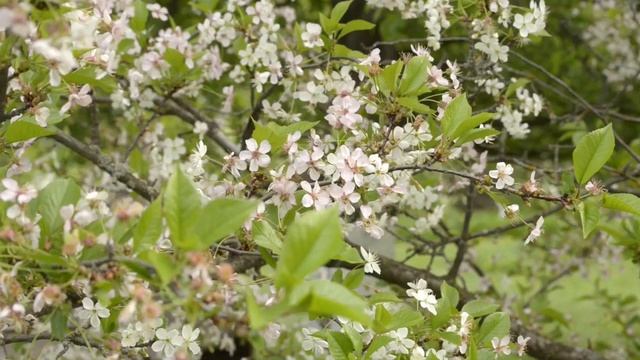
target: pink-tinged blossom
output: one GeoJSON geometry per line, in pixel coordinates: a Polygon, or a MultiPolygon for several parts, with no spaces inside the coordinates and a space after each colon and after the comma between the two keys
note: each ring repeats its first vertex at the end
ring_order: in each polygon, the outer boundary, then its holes
{"type": "Polygon", "coordinates": [[[68,101],[61,107],[60,112],[62,115],[68,111],[72,108],[76,106],[87,107],[92,103],[92,97],[88,94],[91,90],[90,86],[85,84],[79,90],[73,89],[69,96],[68,101]]]}
{"type": "Polygon", "coordinates": [[[246,162],[238,157],[232,152],[232,153],[224,156],[224,164],[221,171],[231,173],[235,177],[240,177],[240,171],[243,171],[247,169],[247,165],[246,162]]]}
{"type": "Polygon", "coordinates": [[[271,175],[274,177],[274,181],[269,186],[268,190],[274,193],[269,201],[279,208],[279,216],[283,217],[296,203],[295,193],[298,188],[297,184],[289,179],[286,175],[283,175],[283,168],[281,168],[277,171],[271,171],[271,175]]]}
{"type": "Polygon", "coordinates": [[[544,219],[541,215],[538,219],[535,226],[527,237],[525,241],[525,245],[527,245],[542,235],[542,227],[544,223],[544,219]]]}
{"type": "Polygon", "coordinates": [[[301,188],[306,192],[301,201],[303,206],[307,208],[313,207],[318,210],[325,208],[331,201],[329,193],[320,187],[317,181],[315,183],[312,188],[310,183],[306,181],[302,181],[300,184],[301,188]]]}
{"type": "Polygon", "coordinates": [[[271,151],[271,146],[267,140],[262,140],[258,147],[257,141],[252,138],[245,141],[246,145],[246,150],[242,150],[239,154],[240,160],[247,161],[249,162],[249,170],[252,172],[256,172],[261,167],[267,167],[270,163],[270,158],[267,154],[271,151]]]}
{"type": "Polygon", "coordinates": [[[510,344],[510,338],[508,335],[502,338],[500,338],[496,337],[492,338],[491,343],[493,348],[496,355],[509,355],[511,354],[511,350],[509,346],[510,344]]]}
{"type": "Polygon", "coordinates": [[[333,184],[329,187],[329,193],[335,200],[339,205],[340,209],[346,213],[344,214],[350,215],[355,212],[354,204],[359,202],[361,197],[359,193],[354,192],[355,188],[355,184],[352,182],[347,182],[341,188],[339,185],[333,184]]]}
{"type": "Polygon", "coordinates": [[[359,101],[350,96],[335,97],[332,104],[327,111],[325,118],[331,126],[338,129],[342,128],[355,129],[356,125],[362,122],[362,116],[357,113],[361,105],[359,101]]]}
{"type": "Polygon", "coordinates": [[[6,202],[16,202],[19,204],[24,204],[28,203],[32,200],[37,196],[37,191],[34,187],[29,185],[19,186],[17,182],[13,179],[9,178],[2,179],[2,185],[4,186],[5,190],[0,193],[0,199],[6,202]]]}
{"type": "Polygon", "coordinates": [[[445,87],[449,85],[449,81],[443,76],[444,74],[442,70],[437,67],[438,66],[433,65],[428,69],[427,74],[428,79],[427,80],[429,85],[433,87],[445,87]]]}
{"type": "Polygon", "coordinates": [[[361,205],[360,210],[362,216],[362,220],[357,221],[356,224],[364,229],[371,236],[376,239],[381,239],[384,235],[384,230],[378,224],[377,220],[374,215],[371,207],[367,205],[361,205]]]}
{"type": "Polygon", "coordinates": [[[73,70],[78,65],[70,49],[59,49],[53,46],[46,40],[38,40],[33,43],[32,48],[35,52],[43,56],[49,64],[50,83],[52,86],[56,86],[60,85],[62,76],[67,74],[73,70]]]}
{"type": "Polygon", "coordinates": [[[341,178],[346,182],[354,181],[357,186],[362,186],[364,182],[364,174],[369,164],[369,159],[359,147],[352,151],[347,146],[343,145],[336,151],[338,152],[327,155],[327,161],[331,164],[324,169],[328,175],[333,175],[334,180],[341,178]]]}
{"type": "Polygon", "coordinates": [[[290,156],[295,155],[298,151],[298,142],[301,138],[301,134],[300,130],[295,132],[287,135],[287,139],[283,147],[284,152],[288,154],[290,156]]]}
{"type": "Polygon", "coordinates": [[[314,181],[319,179],[321,174],[321,170],[324,165],[322,158],[324,157],[324,153],[320,147],[314,147],[311,152],[305,149],[296,154],[296,158],[294,160],[294,166],[296,174],[303,174],[307,171],[309,176],[314,181]]]}

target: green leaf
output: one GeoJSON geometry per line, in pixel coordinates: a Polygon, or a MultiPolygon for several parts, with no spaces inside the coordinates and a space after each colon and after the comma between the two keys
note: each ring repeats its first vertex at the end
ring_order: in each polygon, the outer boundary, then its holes
{"type": "Polygon", "coordinates": [[[603,128],[592,131],[580,139],[573,153],[573,163],[575,176],[580,185],[586,184],[592,176],[598,172],[605,164],[611,156],[614,150],[615,140],[612,125],[609,124],[603,128]]]}
{"type": "Polygon", "coordinates": [[[582,226],[583,239],[586,239],[597,226],[600,218],[599,207],[600,206],[593,201],[589,199],[579,203],[577,206],[582,226]]]}
{"type": "Polygon", "coordinates": [[[497,337],[501,338],[505,336],[509,333],[510,327],[510,320],[509,316],[505,313],[501,312],[497,312],[490,315],[485,318],[478,332],[477,337],[478,344],[484,345],[488,346],[490,341],[493,337],[497,337]]]}
{"type": "Polygon", "coordinates": [[[487,137],[493,137],[499,135],[501,132],[493,128],[476,128],[478,129],[473,129],[467,132],[463,135],[457,138],[456,142],[456,146],[457,146],[473,141],[480,139],[483,139],[487,137]]]}
{"type": "Polygon", "coordinates": [[[278,254],[280,253],[282,246],[282,241],[280,237],[277,233],[271,226],[268,222],[264,221],[255,221],[252,225],[252,229],[253,239],[256,244],[264,248],[271,250],[273,253],[278,254]]]}
{"type": "Polygon", "coordinates": [[[341,261],[352,264],[363,264],[363,261],[358,251],[353,247],[345,243],[342,250],[333,259],[341,261]]]}
{"type": "Polygon", "coordinates": [[[340,32],[340,34],[337,38],[339,39],[349,34],[356,31],[361,31],[373,29],[375,26],[375,24],[360,19],[350,21],[343,26],[340,32]]]}
{"type": "Polygon", "coordinates": [[[378,335],[373,338],[373,339],[367,348],[367,350],[365,353],[364,359],[366,360],[371,359],[371,356],[378,350],[386,345],[392,341],[392,338],[391,338],[387,336],[378,335]]]}
{"type": "Polygon", "coordinates": [[[431,65],[425,56],[414,56],[407,64],[404,69],[404,72],[400,81],[399,90],[399,94],[404,96],[409,95],[415,95],[418,90],[426,83],[429,66],[431,65]]]}
{"type": "Polygon", "coordinates": [[[161,236],[163,231],[162,216],[162,206],[161,199],[159,197],[151,203],[143,213],[133,233],[133,248],[135,252],[147,249],[153,247],[161,236]]]}
{"type": "Polygon", "coordinates": [[[466,312],[470,315],[475,318],[480,317],[487,315],[496,311],[499,307],[498,305],[491,302],[486,301],[482,300],[473,300],[468,302],[463,306],[461,311],[466,312]]]}
{"type": "Polygon", "coordinates": [[[56,179],[50,183],[39,193],[37,201],[37,211],[42,217],[42,223],[45,225],[46,233],[51,234],[61,228],[64,221],[60,214],[61,207],[71,204],[76,204],[80,197],[81,189],[74,181],[67,179],[56,179]]]}
{"type": "Polygon", "coordinates": [[[605,194],[604,199],[603,206],[610,209],[630,213],[640,217],[640,198],[632,194],[622,193],[617,193],[615,194],[605,194]]]}
{"type": "Polygon", "coordinates": [[[356,289],[362,282],[364,278],[365,273],[363,268],[358,268],[360,269],[355,269],[350,271],[344,279],[342,283],[348,288],[352,289],[356,289]]]}
{"type": "Polygon", "coordinates": [[[395,293],[389,292],[376,292],[370,296],[368,300],[371,305],[374,305],[379,303],[396,302],[402,302],[402,301],[395,293]]]}
{"type": "Polygon", "coordinates": [[[450,332],[437,332],[438,336],[442,339],[446,340],[448,342],[459,346],[461,344],[462,340],[460,335],[456,333],[450,332]]]}
{"type": "Polygon", "coordinates": [[[319,21],[321,26],[325,33],[330,34],[331,34],[335,31],[338,26],[338,22],[334,21],[333,21],[324,15],[324,14],[320,13],[319,16],[319,21]]]}
{"type": "Polygon", "coordinates": [[[25,119],[22,119],[9,124],[4,135],[4,141],[9,144],[17,142],[25,141],[33,138],[49,136],[55,134],[55,130],[50,129],[42,127],[39,125],[25,119]]]}
{"type": "Polygon", "coordinates": [[[385,67],[377,78],[378,85],[382,93],[388,96],[396,91],[399,77],[403,68],[402,63],[403,62],[398,60],[394,63],[385,67]]]}
{"type": "Polygon", "coordinates": [[[270,323],[274,321],[285,313],[288,308],[288,304],[285,302],[281,302],[269,307],[262,307],[257,304],[251,289],[248,289],[246,293],[247,310],[248,312],[250,327],[255,330],[260,330],[270,323]]]}
{"type": "Polygon", "coordinates": [[[376,313],[376,330],[382,333],[404,327],[411,327],[421,325],[424,321],[424,316],[418,310],[407,308],[403,308],[392,314],[387,311],[381,311],[380,314],[376,313]]]}
{"type": "Polygon", "coordinates": [[[332,356],[336,360],[348,360],[348,354],[353,351],[353,346],[349,337],[345,334],[338,332],[333,331],[328,333],[327,340],[329,346],[329,350],[332,356]]]}
{"type": "Polygon", "coordinates": [[[423,104],[419,101],[417,95],[412,97],[401,97],[397,98],[397,102],[401,105],[409,109],[418,113],[427,114],[432,114],[433,110],[426,105],[423,104]]]}
{"type": "Polygon", "coordinates": [[[332,10],[330,16],[330,20],[336,23],[336,24],[339,23],[351,4],[351,0],[347,1],[343,1],[336,4],[332,10]]]}
{"type": "Polygon", "coordinates": [[[302,305],[309,313],[330,316],[343,316],[366,326],[371,325],[371,319],[365,310],[368,306],[367,302],[358,294],[340,284],[332,282],[328,280],[316,280],[299,284],[291,293],[291,299],[292,305],[302,305]]]}
{"type": "Polygon", "coordinates": [[[353,351],[358,355],[362,353],[363,347],[363,340],[361,334],[356,331],[351,325],[344,325],[343,330],[349,338],[353,347],[353,351]]]}
{"type": "Polygon", "coordinates": [[[117,89],[117,84],[115,80],[112,76],[108,75],[98,78],[95,67],[82,67],[64,76],[66,82],[80,86],[87,84],[93,89],[99,89],[107,93],[110,93],[117,89]]]}
{"type": "Polygon", "coordinates": [[[139,257],[153,266],[159,276],[162,283],[164,285],[168,284],[181,270],[181,269],[170,255],[163,253],[157,252],[153,250],[147,250],[149,251],[142,252],[139,257]]]}
{"type": "Polygon", "coordinates": [[[333,207],[322,211],[312,211],[303,214],[290,225],[288,229],[277,266],[277,275],[276,282],[279,286],[300,280],[326,263],[333,258],[342,250],[344,245],[341,227],[337,208],[333,207]]]}
{"type": "MultiPolygon", "coordinates": [[[[39,249],[35,249],[30,247],[14,247],[12,246],[10,247],[13,252],[20,253],[22,257],[33,261],[37,263],[41,266],[44,265],[50,265],[64,267],[68,267],[68,261],[64,257],[47,252],[39,249]]],[[[4,246],[0,247],[0,248],[4,248],[4,246]]]]}
{"type": "Polygon", "coordinates": [[[241,228],[244,223],[252,214],[255,210],[258,204],[256,201],[252,201],[240,199],[223,198],[210,201],[202,210],[196,228],[199,239],[198,249],[204,249],[216,243],[225,237],[232,234],[241,228]]]}
{"type": "Polygon", "coordinates": [[[301,121],[285,126],[280,125],[274,122],[270,122],[265,125],[257,122],[255,124],[255,128],[252,137],[260,144],[262,140],[267,140],[271,146],[271,151],[274,152],[282,147],[286,141],[288,135],[298,131],[303,133],[312,128],[318,123],[316,122],[301,121]]]}
{"type": "Polygon", "coordinates": [[[68,331],[67,322],[69,318],[69,311],[65,309],[61,308],[56,308],[53,312],[50,319],[51,328],[51,332],[52,338],[58,340],[62,340],[66,335],[68,331]]]}
{"type": "Polygon", "coordinates": [[[467,133],[481,124],[482,124],[493,119],[494,115],[493,113],[489,113],[483,112],[485,113],[480,113],[472,116],[461,123],[454,129],[450,135],[450,139],[454,139],[467,134],[467,133]]]}
{"type": "Polygon", "coordinates": [[[198,239],[194,231],[195,224],[197,223],[202,208],[201,203],[201,197],[192,182],[182,171],[177,165],[167,184],[163,198],[163,212],[169,228],[172,242],[177,248],[188,249],[193,249],[197,247],[198,243],[198,239]]]}
{"type": "Polygon", "coordinates": [[[171,67],[171,69],[177,73],[185,73],[189,70],[187,66],[185,61],[185,57],[182,53],[177,50],[171,48],[167,48],[164,53],[163,57],[171,67]]]}
{"type": "Polygon", "coordinates": [[[461,94],[451,101],[448,105],[441,121],[442,133],[450,140],[456,139],[454,135],[457,133],[457,128],[471,117],[472,111],[465,94],[461,94]]]}
{"type": "Polygon", "coordinates": [[[437,328],[447,323],[456,312],[456,306],[459,300],[459,295],[457,290],[449,285],[445,282],[442,282],[440,289],[441,293],[441,297],[438,301],[436,308],[438,313],[431,318],[431,323],[432,327],[437,328]]]}
{"type": "Polygon", "coordinates": [[[449,310],[454,311],[456,310],[457,305],[459,301],[459,294],[457,290],[453,287],[449,285],[446,281],[443,281],[440,288],[441,292],[441,300],[449,305],[449,310]]]}
{"type": "Polygon", "coordinates": [[[141,0],[136,0],[134,4],[134,15],[130,22],[130,26],[134,32],[138,33],[142,32],[145,28],[148,16],[149,11],[146,7],[146,2],[141,0]]]}

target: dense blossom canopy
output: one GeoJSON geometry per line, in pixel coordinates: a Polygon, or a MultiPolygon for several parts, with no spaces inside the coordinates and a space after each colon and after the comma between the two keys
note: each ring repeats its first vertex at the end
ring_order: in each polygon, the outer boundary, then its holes
{"type": "Polygon", "coordinates": [[[216,0],[162,1],[125,0],[7,1],[0,5],[0,338],[2,357],[56,359],[225,359],[509,359],[529,356],[542,359],[628,359],[640,357],[637,267],[631,262],[640,260],[640,122],[637,87],[640,74],[640,8],[631,0],[568,1],[552,5],[542,0],[361,0],[346,1],[216,0]]]}

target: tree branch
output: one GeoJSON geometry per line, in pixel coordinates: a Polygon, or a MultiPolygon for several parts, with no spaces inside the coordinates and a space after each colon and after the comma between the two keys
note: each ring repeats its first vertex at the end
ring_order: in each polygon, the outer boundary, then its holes
{"type": "Polygon", "coordinates": [[[172,98],[167,100],[156,100],[155,103],[160,108],[165,110],[165,113],[176,115],[192,125],[195,125],[198,121],[206,123],[208,126],[207,136],[223,148],[227,152],[233,152],[237,154],[239,152],[239,148],[224,136],[221,129],[218,124],[208,119],[187,103],[179,99],[172,98]]]}
{"type": "Polygon", "coordinates": [[[251,138],[255,127],[255,122],[258,121],[263,109],[262,102],[268,98],[273,92],[276,88],[277,84],[272,86],[264,92],[253,106],[252,111],[248,119],[243,131],[240,146],[243,150],[245,147],[245,140],[251,138]]]}
{"type": "Polygon", "coordinates": [[[447,279],[452,282],[454,281],[458,274],[461,265],[464,259],[464,256],[467,250],[467,239],[468,239],[470,223],[473,212],[473,207],[474,187],[472,183],[468,187],[468,193],[466,199],[466,206],[462,232],[457,242],[457,251],[452,265],[447,275],[447,279]]]}
{"type": "Polygon", "coordinates": [[[67,147],[79,155],[90,161],[103,170],[125,185],[131,190],[137,193],[148,201],[151,201],[158,196],[158,192],[144,181],[132,174],[129,170],[126,165],[121,164],[95,150],[90,146],[63,132],[58,132],[51,136],[51,137],[61,144],[67,147]]]}

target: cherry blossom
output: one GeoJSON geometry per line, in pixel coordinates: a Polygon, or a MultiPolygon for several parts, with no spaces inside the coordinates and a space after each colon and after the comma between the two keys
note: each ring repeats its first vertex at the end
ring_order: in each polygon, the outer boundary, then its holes
{"type": "Polygon", "coordinates": [[[510,176],[513,172],[513,167],[510,165],[503,162],[498,162],[496,166],[496,170],[489,171],[489,176],[494,179],[496,179],[495,185],[496,189],[503,189],[507,186],[512,186],[514,183],[514,178],[510,176]]]}
{"type": "Polygon", "coordinates": [[[360,247],[360,253],[363,260],[365,261],[364,270],[365,273],[372,273],[381,274],[381,269],[379,263],[379,259],[377,255],[372,252],[368,252],[364,247],[360,247]]]}
{"type": "Polygon", "coordinates": [[[245,141],[247,150],[242,150],[239,154],[239,159],[245,161],[249,161],[249,171],[254,172],[258,171],[259,167],[266,167],[270,164],[271,160],[267,154],[271,151],[271,146],[267,140],[262,140],[259,147],[255,139],[252,138],[245,141]]]}

